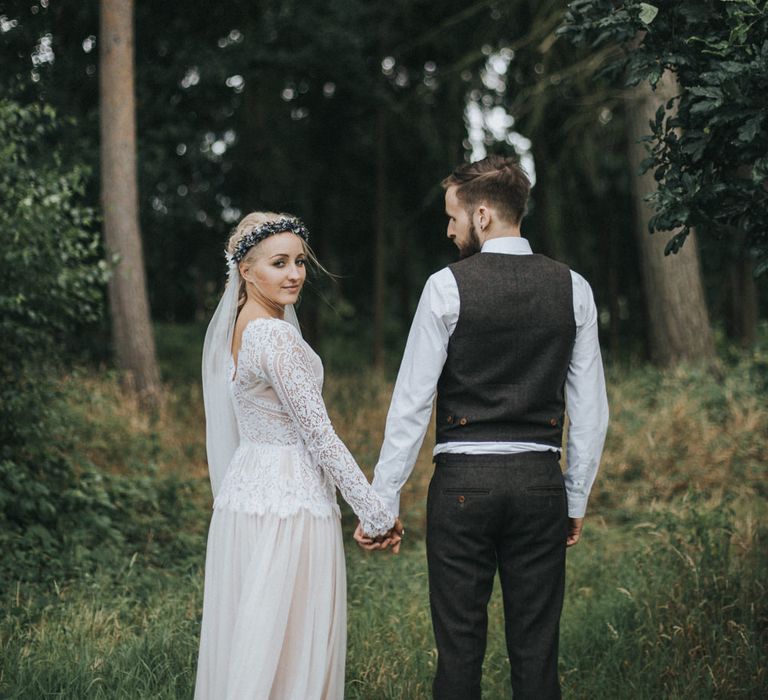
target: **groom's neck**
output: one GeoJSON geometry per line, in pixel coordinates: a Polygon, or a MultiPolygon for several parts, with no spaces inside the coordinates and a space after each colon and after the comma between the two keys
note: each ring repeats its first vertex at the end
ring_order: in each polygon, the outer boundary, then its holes
{"type": "Polygon", "coordinates": [[[503,226],[499,225],[490,226],[484,233],[484,236],[480,236],[482,244],[489,240],[507,237],[521,237],[521,230],[519,225],[507,225],[503,226]]]}

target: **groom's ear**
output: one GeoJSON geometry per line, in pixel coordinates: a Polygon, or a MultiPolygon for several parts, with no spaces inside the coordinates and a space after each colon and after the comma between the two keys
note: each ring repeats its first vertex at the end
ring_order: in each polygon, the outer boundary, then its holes
{"type": "Polygon", "coordinates": [[[486,202],[481,202],[475,209],[472,217],[473,221],[472,222],[479,231],[485,230],[490,224],[492,216],[491,210],[486,202]]]}

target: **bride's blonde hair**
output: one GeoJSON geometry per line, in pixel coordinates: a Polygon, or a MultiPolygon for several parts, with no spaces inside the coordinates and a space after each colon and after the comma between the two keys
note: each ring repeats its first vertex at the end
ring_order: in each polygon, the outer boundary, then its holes
{"type": "MultiPolygon", "coordinates": [[[[240,221],[231,235],[225,248],[230,255],[234,254],[243,237],[255,228],[264,224],[287,218],[295,218],[294,214],[266,211],[256,211],[248,214],[240,221]]],[[[311,248],[305,240],[300,237],[304,253],[311,266],[330,275],[326,269],[320,264],[311,248]]],[[[238,310],[244,305],[247,299],[246,282],[240,272],[240,267],[238,263],[237,267],[240,286],[238,296],[238,310]]],[[[248,250],[240,262],[251,265],[256,257],[259,242],[248,250]]]]}

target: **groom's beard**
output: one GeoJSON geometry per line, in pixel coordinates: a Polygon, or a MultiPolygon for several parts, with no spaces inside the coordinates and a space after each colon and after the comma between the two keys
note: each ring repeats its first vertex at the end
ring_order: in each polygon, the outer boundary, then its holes
{"type": "Polygon", "coordinates": [[[470,223],[467,240],[463,244],[459,246],[459,259],[465,259],[481,251],[481,244],[473,223],[470,223]]]}

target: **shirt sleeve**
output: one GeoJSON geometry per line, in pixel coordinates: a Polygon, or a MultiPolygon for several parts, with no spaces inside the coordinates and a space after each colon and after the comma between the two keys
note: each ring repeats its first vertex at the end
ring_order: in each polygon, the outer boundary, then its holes
{"type": "Polygon", "coordinates": [[[411,474],[429,423],[438,380],[446,359],[449,338],[457,323],[459,311],[459,295],[454,276],[447,267],[427,279],[410,330],[394,389],[391,403],[386,422],[384,440],[374,475],[373,487],[394,514],[399,514],[400,491],[411,474]]]}
{"type": "Polygon", "coordinates": [[[269,323],[268,336],[259,351],[259,366],[285,409],[292,419],[302,439],[319,466],[327,473],[360,520],[364,533],[371,536],[382,535],[394,526],[394,515],[387,507],[379,495],[375,493],[347,448],[336,434],[330,420],[309,357],[299,334],[289,323],[269,323]]]}
{"type": "Polygon", "coordinates": [[[574,314],[576,325],[576,335],[566,380],[566,404],[569,421],[569,429],[566,449],[567,468],[564,475],[568,504],[569,517],[583,517],[586,511],[587,501],[598,470],[608,425],[608,406],[605,381],[598,336],[598,315],[591,288],[584,278],[572,271],[574,314]]]}

